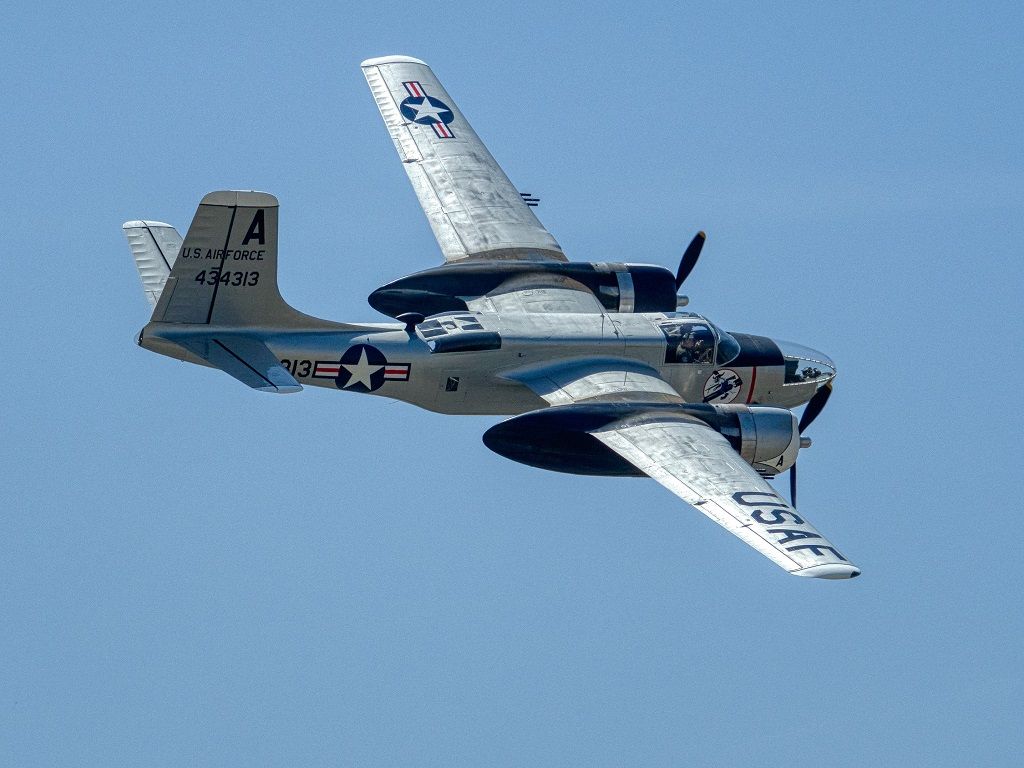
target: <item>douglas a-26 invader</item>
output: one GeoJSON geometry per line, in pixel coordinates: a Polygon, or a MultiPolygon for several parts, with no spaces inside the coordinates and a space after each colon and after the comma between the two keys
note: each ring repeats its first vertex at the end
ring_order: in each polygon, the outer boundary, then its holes
{"type": "Polygon", "coordinates": [[[393,56],[365,61],[361,69],[441,249],[445,264],[393,281],[370,294],[369,304],[399,323],[349,324],[313,318],[287,305],[278,291],[278,200],[268,193],[222,190],[205,195],[183,241],[169,224],[134,220],[123,225],[154,313],[137,340],[142,347],[174,358],[217,368],[255,389],[286,394],[310,385],[395,398],[445,414],[513,414],[484,434],[484,444],[501,455],[536,467],[582,474],[651,477],[792,574],[833,579],[854,577],[860,571],[795,510],[795,465],[804,430],[825,405],[836,370],[830,359],[814,350],[760,336],[725,332],[700,315],[677,311],[687,303],[676,294],[696,261],[705,238],[700,232],[687,249],[677,272],[648,264],[571,262],[533,213],[531,199],[513,186],[428,66],[415,58],[393,56]],[[791,506],[764,479],[790,469],[791,506]],[[808,404],[799,423],[790,409],[808,404]]]}

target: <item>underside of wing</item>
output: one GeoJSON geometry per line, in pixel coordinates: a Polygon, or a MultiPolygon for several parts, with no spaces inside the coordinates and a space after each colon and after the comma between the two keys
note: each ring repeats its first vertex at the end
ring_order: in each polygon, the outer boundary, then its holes
{"type": "Polygon", "coordinates": [[[492,427],[484,436],[484,443],[492,450],[515,461],[550,470],[588,475],[651,477],[787,571],[800,576],[837,579],[856,577],[861,572],[765,481],[753,465],[771,473],[792,465],[800,442],[795,419],[786,409],[740,406],[716,406],[686,403],[653,368],[621,360],[595,360],[512,372],[507,376],[527,386],[552,406],[515,417],[492,427]],[[773,430],[779,438],[771,448],[773,430]],[[751,431],[762,439],[751,440],[751,431]]]}
{"type": "Polygon", "coordinates": [[[645,419],[625,419],[601,427],[590,432],[593,437],[793,575],[833,579],[853,578],[861,573],[834,546],[791,507],[736,452],[722,435],[696,420],[667,416],[645,419]]]}
{"type": "Polygon", "coordinates": [[[553,236],[544,228],[482,142],[426,63],[410,57],[392,56],[363,61],[361,67],[405,169],[447,262],[473,259],[567,260],[553,236]]]}

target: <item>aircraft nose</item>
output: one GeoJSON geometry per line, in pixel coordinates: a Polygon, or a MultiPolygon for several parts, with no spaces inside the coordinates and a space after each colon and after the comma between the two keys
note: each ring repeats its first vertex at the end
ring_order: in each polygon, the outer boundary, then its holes
{"type": "Polygon", "coordinates": [[[834,362],[825,354],[814,349],[792,342],[775,340],[785,360],[785,384],[814,383],[820,386],[835,377],[837,370],[834,362]]]}

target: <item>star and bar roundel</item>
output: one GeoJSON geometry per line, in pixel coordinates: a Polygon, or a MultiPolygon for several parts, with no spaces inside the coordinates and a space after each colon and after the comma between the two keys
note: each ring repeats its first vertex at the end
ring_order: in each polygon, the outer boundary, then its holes
{"type": "Polygon", "coordinates": [[[378,348],[364,344],[357,344],[347,349],[338,361],[314,361],[313,378],[334,378],[337,388],[360,392],[370,392],[378,389],[387,381],[409,381],[410,363],[390,363],[378,348]]]}
{"type": "Polygon", "coordinates": [[[454,118],[454,113],[445,103],[438,99],[427,95],[421,83],[417,81],[407,81],[402,83],[409,95],[400,105],[400,111],[406,119],[416,123],[431,126],[438,138],[447,139],[455,137],[449,125],[454,118]]]}

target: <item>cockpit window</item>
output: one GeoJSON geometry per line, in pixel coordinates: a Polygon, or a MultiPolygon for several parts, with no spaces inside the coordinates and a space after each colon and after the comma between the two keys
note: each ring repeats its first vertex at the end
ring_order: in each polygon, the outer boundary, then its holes
{"type": "Polygon", "coordinates": [[[741,345],[728,333],[719,329],[719,343],[716,356],[716,365],[725,365],[738,357],[741,351],[741,345]]]}
{"type": "Polygon", "coordinates": [[[666,338],[667,345],[665,363],[710,364],[715,360],[715,335],[708,324],[697,322],[684,322],[669,320],[659,325],[666,338]]]}

